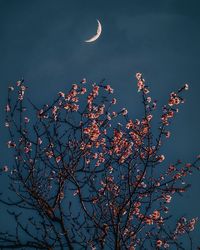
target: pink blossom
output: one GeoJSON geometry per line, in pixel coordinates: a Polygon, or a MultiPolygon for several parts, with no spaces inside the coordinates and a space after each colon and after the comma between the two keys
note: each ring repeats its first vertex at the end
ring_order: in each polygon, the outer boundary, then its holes
{"type": "Polygon", "coordinates": [[[78,88],[78,85],[76,84],[72,84],[72,88],[75,90],[79,89],[78,88]]]}
{"type": "Polygon", "coordinates": [[[157,247],[161,247],[163,245],[163,241],[159,239],[159,240],[156,241],[156,245],[157,247]]]}
{"type": "Polygon", "coordinates": [[[160,159],[157,161],[162,162],[165,160],[165,156],[163,155],[161,155],[157,158],[160,159]]]}
{"type": "Polygon", "coordinates": [[[155,210],[152,214],[152,218],[155,220],[157,220],[160,216],[160,212],[157,210],[155,210]]]}
{"type": "Polygon", "coordinates": [[[110,85],[106,85],[105,88],[105,90],[109,92],[109,93],[113,93],[114,91],[111,87],[110,85]]]}
{"type": "Polygon", "coordinates": [[[116,104],[117,101],[114,97],[111,102],[112,104],[116,104]]]}
{"type": "Polygon", "coordinates": [[[5,110],[6,112],[10,112],[11,109],[10,108],[9,104],[7,104],[5,110]]]}
{"type": "Polygon", "coordinates": [[[59,92],[58,94],[59,96],[64,98],[65,96],[65,94],[63,92],[59,92]]]}
{"type": "Polygon", "coordinates": [[[184,87],[185,90],[188,90],[189,89],[189,85],[187,84],[185,84],[184,87]]]}
{"type": "Polygon", "coordinates": [[[74,190],[73,196],[75,196],[80,193],[79,192],[78,188],[75,192],[74,190]]]}
{"type": "Polygon", "coordinates": [[[10,91],[14,91],[14,87],[13,86],[9,86],[8,88],[10,91]]]}
{"type": "Polygon", "coordinates": [[[142,75],[142,74],[138,72],[137,74],[136,72],[136,79],[139,80],[141,79],[142,75]]]}
{"type": "Polygon", "coordinates": [[[7,165],[6,165],[2,167],[2,171],[4,172],[8,172],[9,169],[7,165]]]}
{"type": "Polygon", "coordinates": [[[124,115],[124,116],[128,114],[128,113],[127,109],[123,108],[122,111],[122,115],[124,115]]]}
{"type": "Polygon", "coordinates": [[[164,200],[165,198],[166,203],[170,203],[172,198],[170,195],[164,195],[164,200]]]}
{"type": "Polygon", "coordinates": [[[38,138],[38,144],[41,145],[42,143],[42,139],[40,138],[38,138]]]}
{"type": "Polygon", "coordinates": [[[28,117],[24,117],[24,119],[25,123],[29,123],[30,119],[28,117]]]}
{"type": "Polygon", "coordinates": [[[59,163],[61,160],[62,159],[61,156],[57,156],[56,158],[56,162],[59,163]]]}
{"type": "Polygon", "coordinates": [[[86,82],[86,78],[83,78],[81,82],[83,84],[87,83],[86,82]]]}
{"type": "Polygon", "coordinates": [[[81,92],[79,93],[84,94],[88,91],[87,90],[86,88],[81,88],[81,92]]]}
{"type": "Polygon", "coordinates": [[[16,145],[13,141],[9,141],[7,142],[8,148],[12,148],[16,147],[16,145]]]}
{"type": "Polygon", "coordinates": [[[139,80],[137,84],[138,88],[138,92],[140,92],[144,87],[145,86],[143,81],[141,80],[139,80]]]}

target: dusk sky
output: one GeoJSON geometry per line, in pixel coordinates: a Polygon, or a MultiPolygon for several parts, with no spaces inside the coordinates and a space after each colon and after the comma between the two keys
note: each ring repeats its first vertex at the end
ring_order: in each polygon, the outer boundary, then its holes
{"type": "MultiPolygon", "coordinates": [[[[104,78],[114,89],[115,95],[118,100],[118,108],[126,107],[129,111],[130,116],[134,119],[139,118],[142,114],[141,100],[137,92],[135,73],[142,72],[151,89],[151,96],[158,100],[158,107],[167,102],[170,92],[179,88],[185,83],[189,83],[189,90],[184,94],[186,101],[181,107],[171,127],[171,138],[165,145],[165,153],[167,162],[173,162],[179,159],[190,162],[199,154],[200,132],[200,118],[199,114],[200,100],[200,62],[200,1],[190,0],[128,0],[124,1],[112,0],[103,1],[71,0],[0,0],[0,91],[1,95],[0,102],[1,111],[0,115],[1,137],[0,145],[1,149],[0,165],[8,165],[8,150],[6,146],[8,135],[4,126],[4,110],[7,94],[7,88],[23,77],[28,87],[28,94],[34,103],[38,105],[52,101],[59,91],[67,92],[72,83],[79,82],[82,78],[86,77],[90,83],[100,81],[104,78]],[[96,19],[100,20],[103,28],[102,33],[98,40],[93,43],[85,43],[84,41],[96,33],[97,24],[96,19]]],[[[182,198],[172,202],[172,206],[176,215],[185,215],[189,217],[200,217],[200,173],[195,173],[188,179],[193,187],[182,198]]],[[[196,243],[200,237],[200,225],[198,225],[193,235],[196,243]]],[[[5,225],[9,223],[7,218],[1,214],[0,219],[5,225]]],[[[1,177],[1,183],[6,184],[6,177],[1,177]]]]}

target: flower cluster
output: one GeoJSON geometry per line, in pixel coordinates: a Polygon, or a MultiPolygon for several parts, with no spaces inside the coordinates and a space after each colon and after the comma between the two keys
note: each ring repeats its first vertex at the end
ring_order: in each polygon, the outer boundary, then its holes
{"type": "MultiPolygon", "coordinates": [[[[169,126],[178,111],[177,106],[184,102],[181,92],[188,89],[188,83],[175,92],[171,93],[167,104],[163,106],[160,115],[158,133],[155,134],[154,121],[156,117],[157,102],[150,95],[150,89],[147,85],[141,73],[136,73],[137,90],[141,95],[144,112],[140,118],[131,118],[126,108],[121,108],[117,111],[113,109],[117,101],[112,95],[114,91],[109,84],[99,83],[89,84],[85,78],[78,84],[73,84],[68,92],[60,91],[51,104],[46,104],[38,108],[30,102],[37,116],[28,116],[28,106],[25,101],[24,95],[26,88],[23,81],[17,82],[16,93],[17,99],[16,103],[11,102],[11,97],[15,92],[14,87],[9,87],[9,95],[6,107],[6,120],[5,124],[10,134],[10,138],[7,143],[8,148],[12,148],[15,153],[15,167],[11,172],[12,190],[16,190],[18,197],[22,199],[19,203],[19,207],[27,201],[26,207],[36,210],[41,216],[38,223],[30,220],[37,233],[32,239],[41,242],[37,235],[45,235],[44,241],[44,248],[50,249],[58,245],[71,249],[75,247],[97,249],[149,249],[170,248],[174,245],[179,246],[180,237],[194,230],[197,218],[189,220],[183,217],[178,221],[174,230],[168,229],[167,222],[170,218],[170,204],[174,199],[176,194],[185,192],[189,186],[184,178],[198,168],[197,163],[200,159],[200,156],[193,163],[183,163],[179,161],[168,164],[167,154],[163,153],[162,145],[166,138],[170,137],[169,126]],[[61,224],[61,232],[57,232],[57,224],[61,224]],[[44,225],[39,230],[37,225],[44,225]]],[[[11,168],[5,165],[0,172],[8,172],[11,168]]]]}

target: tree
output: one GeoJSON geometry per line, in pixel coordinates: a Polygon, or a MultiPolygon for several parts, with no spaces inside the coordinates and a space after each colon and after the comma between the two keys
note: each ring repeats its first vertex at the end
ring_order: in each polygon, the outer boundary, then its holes
{"type": "MultiPolygon", "coordinates": [[[[17,92],[13,87],[9,87],[6,111],[6,121],[5,125],[8,129],[10,137],[7,148],[13,148],[14,165],[9,174],[10,182],[10,190],[16,194],[14,199],[6,200],[2,198],[1,202],[9,207],[9,213],[14,217],[16,224],[16,229],[14,233],[0,231],[0,249],[11,249],[15,248],[26,249],[127,249],[185,249],[181,242],[184,235],[189,237],[190,246],[192,250],[192,241],[190,233],[194,228],[197,218],[187,219],[183,217],[177,219],[177,223],[172,227],[170,223],[171,217],[168,206],[174,194],[181,194],[187,190],[190,185],[183,182],[186,176],[195,169],[199,169],[198,164],[199,156],[191,163],[184,163],[177,161],[173,164],[165,164],[165,157],[162,153],[163,142],[171,136],[168,128],[178,110],[177,106],[184,102],[181,94],[188,89],[187,83],[177,91],[170,94],[169,101],[162,109],[158,126],[158,133],[155,135],[155,129],[152,123],[153,113],[157,110],[156,101],[152,101],[149,90],[141,73],[136,73],[138,91],[141,95],[144,111],[141,119],[132,120],[125,108],[117,112],[112,109],[117,100],[112,97],[113,89],[103,81],[98,84],[91,85],[84,79],[78,84],[73,84],[68,93],[59,92],[58,97],[49,105],[44,105],[40,108],[33,104],[31,100],[24,95],[27,89],[23,80],[17,82],[17,92]]],[[[2,172],[9,171],[8,167],[4,166],[2,172]]]]}

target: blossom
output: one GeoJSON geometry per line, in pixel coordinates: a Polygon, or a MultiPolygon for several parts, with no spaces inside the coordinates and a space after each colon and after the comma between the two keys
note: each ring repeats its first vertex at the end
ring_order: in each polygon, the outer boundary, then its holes
{"type": "Polygon", "coordinates": [[[75,192],[74,190],[73,196],[75,196],[80,193],[79,192],[78,188],[75,192]]]}
{"type": "Polygon", "coordinates": [[[53,153],[52,151],[47,151],[46,154],[48,158],[52,158],[54,154],[53,153]]]}
{"type": "Polygon", "coordinates": [[[189,89],[189,85],[187,84],[185,84],[184,87],[185,90],[188,90],[189,89]]]}
{"type": "Polygon", "coordinates": [[[5,108],[6,113],[7,112],[10,112],[11,109],[9,104],[7,104],[5,108]]]}
{"type": "Polygon", "coordinates": [[[147,102],[150,103],[151,101],[151,97],[147,97],[147,102]]]}
{"type": "Polygon", "coordinates": [[[22,83],[23,82],[19,80],[19,81],[16,82],[16,85],[19,87],[22,83]]]}
{"type": "Polygon", "coordinates": [[[194,218],[190,220],[188,224],[188,227],[190,231],[193,231],[194,229],[194,227],[196,223],[198,218],[194,218]]]}
{"type": "Polygon", "coordinates": [[[87,89],[83,87],[82,89],[81,87],[81,92],[79,93],[84,94],[87,92],[87,89]]]}
{"type": "Polygon", "coordinates": [[[146,224],[151,225],[153,224],[153,219],[149,217],[146,217],[145,220],[146,224]]]}
{"type": "Polygon", "coordinates": [[[64,105],[64,109],[69,110],[71,106],[71,105],[67,103],[67,104],[64,105]]]}
{"type": "Polygon", "coordinates": [[[105,90],[109,92],[109,93],[113,93],[114,91],[111,87],[110,85],[106,85],[105,88],[105,90]]]}
{"type": "Polygon", "coordinates": [[[136,79],[139,80],[141,79],[142,75],[142,74],[138,72],[137,74],[136,72],[136,79]]]}
{"type": "Polygon", "coordinates": [[[72,111],[78,111],[79,107],[79,105],[75,104],[74,103],[71,107],[72,111]]]}
{"type": "Polygon", "coordinates": [[[72,88],[75,90],[77,90],[78,86],[77,84],[72,84],[72,88]]]}
{"type": "Polygon", "coordinates": [[[155,220],[159,219],[160,215],[160,212],[157,210],[155,210],[152,214],[152,218],[155,220]]]}
{"type": "Polygon", "coordinates": [[[30,119],[28,117],[24,117],[24,121],[25,123],[29,123],[30,119]]]}
{"type": "Polygon", "coordinates": [[[32,150],[28,147],[24,147],[24,152],[26,153],[28,153],[32,150]]]}
{"type": "Polygon", "coordinates": [[[171,134],[170,131],[166,131],[165,134],[166,138],[169,138],[171,134]]]}
{"type": "Polygon", "coordinates": [[[149,92],[149,90],[146,86],[143,91],[144,91],[144,94],[148,94],[149,92]]]}
{"type": "Polygon", "coordinates": [[[128,114],[128,113],[127,109],[123,108],[122,111],[122,115],[124,115],[124,116],[128,114]]]}
{"type": "Polygon", "coordinates": [[[8,148],[12,148],[16,147],[16,144],[12,141],[8,141],[7,144],[8,148]]]}
{"type": "Polygon", "coordinates": [[[99,93],[99,86],[95,85],[93,85],[93,96],[96,97],[99,93]]]}
{"type": "Polygon", "coordinates": [[[10,126],[9,122],[5,122],[5,127],[9,127],[10,126]]]}
{"type": "Polygon", "coordinates": [[[163,241],[159,239],[156,241],[156,245],[157,247],[161,247],[163,245],[163,241]]]}
{"type": "Polygon", "coordinates": [[[164,155],[160,155],[158,158],[159,163],[160,162],[163,162],[165,160],[165,156],[164,155]]]}
{"type": "Polygon", "coordinates": [[[85,84],[86,82],[86,78],[83,78],[81,81],[82,84],[85,84]]]}
{"type": "Polygon", "coordinates": [[[138,88],[138,92],[140,92],[145,86],[143,81],[141,80],[139,80],[137,84],[138,88]]]}
{"type": "Polygon", "coordinates": [[[9,169],[7,165],[6,165],[2,167],[2,171],[4,172],[8,172],[9,169]]]}
{"type": "Polygon", "coordinates": [[[117,101],[116,98],[113,98],[111,102],[112,104],[116,104],[117,101]]]}
{"type": "Polygon", "coordinates": [[[59,92],[58,94],[59,96],[64,98],[65,96],[65,94],[63,92],[59,92]]]}
{"type": "Polygon", "coordinates": [[[164,198],[166,203],[170,203],[172,198],[170,195],[164,195],[164,198]]]}
{"type": "Polygon", "coordinates": [[[57,156],[56,158],[56,162],[59,163],[61,161],[62,157],[61,156],[57,156]]]}
{"type": "Polygon", "coordinates": [[[40,138],[38,138],[38,141],[37,141],[40,146],[42,143],[42,139],[40,138]]]}
{"type": "Polygon", "coordinates": [[[14,87],[13,86],[9,86],[8,88],[10,91],[14,91],[14,87]]]}
{"type": "Polygon", "coordinates": [[[148,121],[152,121],[151,120],[153,117],[153,115],[149,114],[151,115],[149,115],[146,117],[148,121]]]}

